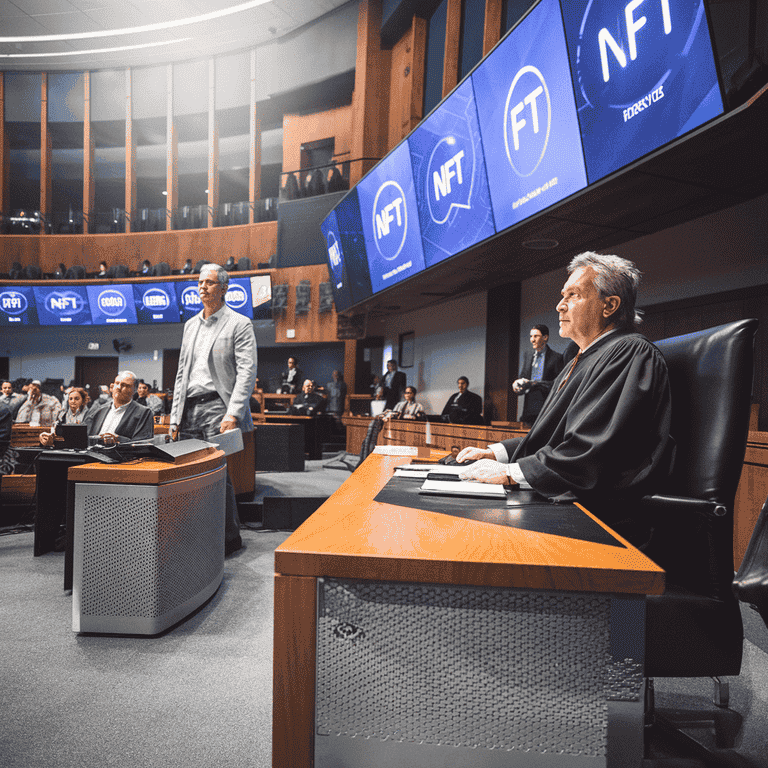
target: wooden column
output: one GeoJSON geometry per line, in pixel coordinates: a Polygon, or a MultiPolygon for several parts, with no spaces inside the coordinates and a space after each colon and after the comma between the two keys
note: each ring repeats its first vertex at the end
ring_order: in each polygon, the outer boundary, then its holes
{"type": "Polygon", "coordinates": [[[256,80],[257,76],[256,57],[256,50],[252,49],[250,53],[250,133],[249,156],[249,224],[254,223],[255,203],[261,199],[261,120],[258,114],[256,105],[257,97],[256,80]]]}
{"type": "Polygon", "coordinates": [[[483,45],[483,56],[486,56],[499,40],[501,35],[502,5],[502,0],[486,0],[485,7],[484,32],[483,45]]]}
{"type": "Polygon", "coordinates": [[[215,59],[209,59],[208,96],[208,205],[207,228],[213,228],[218,211],[219,201],[219,141],[215,107],[215,59]]]}
{"type": "Polygon", "coordinates": [[[47,73],[41,73],[41,111],[40,115],[41,125],[40,189],[40,214],[48,226],[44,226],[41,230],[41,234],[47,233],[52,215],[51,138],[48,128],[48,78],[47,73]]]}
{"type": "Polygon", "coordinates": [[[83,234],[88,234],[96,231],[95,221],[90,221],[95,212],[95,186],[94,177],[95,155],[95,141],[91,126],[91,101],[90,72],[84,72],[84,105],[83,140],[83,234]]]}
{"type": "Polygon", "coordinates": [[[489,288],[487,303],[485,379],[484,396],[484,415],[487,421],[517,421],[517,399],[511,388],[511,382],[517,377],[519,356],[520,299],[521,293],[520,283],[512,283],[489,288]]]}
{"type": "Polygon", "coordinates": [[[126,71],[126,128],[125,151],[125,209],[126,213],[125,232],[130,234],[131,228],[131,222],[136,212],[137,200],[136,151],[132,127],[132,73],[129,67],[126,71]]]}
{"type": "Polygon", "coordinates": [[[0,214],[6,216],[10,216],[9,153],[8,141],[5,129],[5,118],[4,73],[0,70],[0,214]]]}
{"type": "Polygon", "coordinates": [[[460,35],[462,11],[462,0],[448,0],[447,5],[445,47],[442,96],[444,99],[458,83],[460,35]]]}
{"type": "MultiPolygon", "coordinates": [[[[380,40],[381,36],[382,0],[360,0],[358,20],[355,84],[352,105],[352,123],[351,158],[378,158],[384,154],[386,119],[389,92],[388,73],[382,65],[383,56],[380,40]]],[[[370,161],[351,163],[350,184],[355,185],[376,162],[370,161]]]]}
{"type": "Polygon", "coordinates": [[[401,130],[402,139],[415,128],[423,117],[424,87],[424,81],[426,50],[426,42],[428,25],[425,19],[414,16],[409,34],[408,51],[408,57],[404,77],[406,82],[403,92],[401,130]]]}
{"type": "Polygon", "coordinates": [[[173,99],[174,86],[173,77],[173,64],[168,64],[167,69],[167,117],[166,121],[167,139],[167,168],[166,191],[166,231],[171,231],[173,227],[173,217],[178,207],[178,138],[174,122],[173,99]]]}
{"type": "MultiPolygon", "coordinates": [[[[357,340],[346,340],[344,343],[344,367],[343,371],[344,379],[347,385],[348,394],[357,394],[356,387],[357,340]]],[[[345,404],[345,413],[349,411],[348,400],[345,404]]]]}

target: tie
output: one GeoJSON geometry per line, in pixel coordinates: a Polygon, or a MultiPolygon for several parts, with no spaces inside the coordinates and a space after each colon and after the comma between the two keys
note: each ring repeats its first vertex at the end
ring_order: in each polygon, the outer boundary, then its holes
{"type": "Polygon", "coordinates": [[[579,359],[581,354],[581,350],[579,350],[573,361],[571,366],[565,378],[563,379],[558,388],[558,392],[564,386],[570,377],[579,359]]]}

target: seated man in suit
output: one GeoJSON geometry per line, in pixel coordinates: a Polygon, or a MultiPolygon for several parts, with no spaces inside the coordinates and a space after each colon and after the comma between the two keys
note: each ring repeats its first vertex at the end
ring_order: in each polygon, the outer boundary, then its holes
{"type": "Polygon", "coordinates": [[[317,416],[324,412],[326,407],[326,399],[321,395],[316,392],[313,381],[306,379],[303,383],[302,388],[302,392],[296,396],[289,410],[289,415],[317,416]]]}
{"type": "MultiPolygon", "coordinates": [[[[118,374],[112,388],[112,401],[108,404],[94,406],[87,412],[84,422],[88,428],[89,442],[95,444],[99,442],[109,445],[119,442],[125,442],[152,438],[154,433],[152,411],[132,399],[137,379],[133,372],[127,370],[118,374]]],[[[45,432],[40,435],[41,445],[54,446],[54,434],[45,432]]]]}
{"type": "Polygon", "coordinates": [[[456,461],[476,460],[461,473],[461,479],[521,486],[554,500],[577,500],[636,546],[643,546],[649,540],[651,522],[636,511],[635,501],[658,488],[670,474],[675,446],[670,434],[671,398],[666,362],[654,345],[634,330],[641,317],[634,311],[640,273],[633,263],[619,257],[585,253],[574,258],[568,268],[569,276],[557,306],[561,337],[574,339],[580,349],[575,359],[557,377],[536,421],[526,436],[479,448],[463,448],[456,461]]]}
{"type": "Polygon", "coordinates": [[[9,408],[12,418],[15,419],[22,405],[28,398],[24,395],[13,393],[13,385],[11,381],[7,380],[3,380],[0,389],[2,393],[0,396],[0,402],[9,408]]]}
{"type": "Polygon", "coordinates": [[[530,334],[531,349],[526,351],[523,364],[518,379],[514,381],[512,387],[514,392],[520,394],[525,393],[524,405],[521,421],[529,425],[533,424],[551,388],[554,379],[564,367],[563,356],[549,347],[547,343],[549,336],[549,327],[543,324],[533,325],[530,334]]]}
{"type": "Polygon", "coordinates": [[[451,396],[447,402],[441,414],[441,421],[446,422],[464,424],[483,424],[482,415],[483,402],[480,396],[469,391],[469,381],[466,376],[462,376],[457,380],[458,392],[451,396]]]}
{"type": "Polygon", "coordinates": [[[135,398],[139,404],[149,408],[152,412],[153,416],[158,416],[164,413],[164,406],[162,400],[158,397],[150,393],[149,385],[140,379],[137,386],[137,392],[135,398]]]}

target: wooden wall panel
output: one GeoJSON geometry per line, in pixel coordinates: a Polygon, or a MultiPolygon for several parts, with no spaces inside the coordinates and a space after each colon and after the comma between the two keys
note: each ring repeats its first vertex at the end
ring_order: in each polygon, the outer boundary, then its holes
{"type": "Polygon", "coordinates": [[[486,56],[499,40],[501,35],[502,4],[502,0],[486,0],[485,9],[483,46],[483,56],[486,56]]]}
{"type": "Polygon", "coordinates": [[[334,153],[341,160],[349,159],[350,155],[352,124],[352,107],[350,105],[311,115],[285,115],[283,121],[283,171],[298,170],[301,164],[301,145],[304,143],[334,137],[334,153]]]}
{"type": "Polygon", "coordinates": [[[448,0],[447,9],[443,78],[442,97],[446,97],[458,83],[460,38],[462,10],[462,0],[448,0]]]}
{"type": "MultiPolygon", "coordinates": [[[[50,222],[53,210],[52,191],[52,148],[51,135],[48,124],[48,73],[41,73],[41,111],[40,115],[41,125],[40,193],[40,213],[45,222],[50,222]]],[[[48,229],[44,227],[40,231],[43,235],[48,229]]]]}
{"type": "Polygon", "coordinates": [[[83,235],[54,235],[43,238],[37,235],[12,235],[0,236],[0,272],[8,273],[13,262],[18,260],[22,265],[37,264],[44,273],[53,273],[60,261],[68,265],[81,264],[90,272],[97,272],[99,262],[104,259],[109,265],[121,263],[136,271],[144,259],[148,259],[153,265],[166,260],[172,269],[181,269],[188,257],[195,263],[203,258],[222,263],[231,255],[237,260],[242,257],[250,258],[254,269],[259,262],[266,262],[277,249],[277,221],[254,224],[209,229],[146,233],[83,235]]]}
{"type": "Polygon", "coordinates": [[[390,83],[387,152],[391,149],[413,130],[423,117],[423,95],[427,24],[425,20],[414,16],[410,30],[396,43],[391,52],[390,83]]]}
{"type": "Polygon", "coordinates": [[[319,342],[330,342],[337,341],[337,315],[334,308],[331,312],[320,315],[317,310],[319,303],[319,283],[329,281],[327,265],[312,265],[299,268],[285,268],[275,270],[272,274],[272,284],[288,284],[289,288],[287,308],[283,314],[275,318],[275,342],[280,343],[319,342]],[[296,287],[301,280],[311,280],[311,308],[308,314],[297,317],[295,313],[296,287]],[[295,338],[288,338],[287,333],[289,329],[295,330],[295,338]]]}

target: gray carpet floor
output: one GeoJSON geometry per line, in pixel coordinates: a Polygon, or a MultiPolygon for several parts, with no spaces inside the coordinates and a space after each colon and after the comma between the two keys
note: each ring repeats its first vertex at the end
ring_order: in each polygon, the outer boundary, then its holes
{"type": "MultiPolygon", "coordinates": [[[[72,598],[63,592],[63,554],[51,553],[34,559],[32,532],[0,536],[0,582],[4,587],[0,605],[0,768],[102,768],[114,766],[209,768],[241,767],[266,768],[271,765],[271,713],[274,550],[290,533],[245,528],[242,532],[245,547],[227,560],[223,584],[211,600],[190,618],[158,637],[77,636],[71,629],[72,598]]],[[[742,675],[731,679],[731,708],[742,720],[733,746],[722,755],[739,760],[723,764],[755,768],[768,768],[768,630],[749,614],[742,675]]],[[[257,473],[259,495],[329,495],[350,476],[348,471],[322,468],[323,462],[309,462],[304,473],[257,473]]],[[[657,680],[657,705],[703,711],[712,710],[710,683],[700,680],[657,680]]],[[[676,755],[660,746],[656,756],[676,755]]]]}

